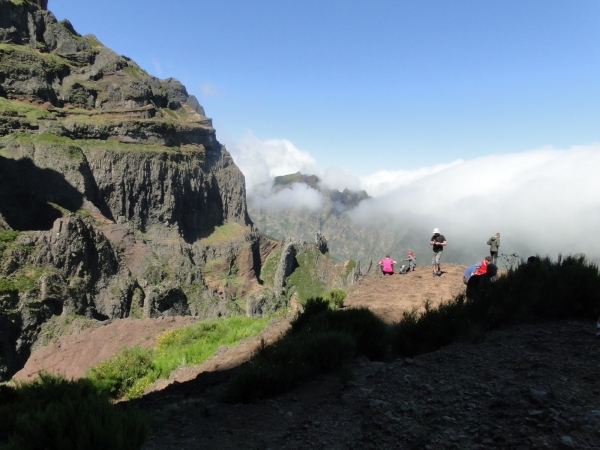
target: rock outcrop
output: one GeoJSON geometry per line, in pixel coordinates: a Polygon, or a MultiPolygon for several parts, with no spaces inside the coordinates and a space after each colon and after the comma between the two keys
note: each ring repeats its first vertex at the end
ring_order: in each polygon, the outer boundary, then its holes
{"type": "Polygon", "coordinates": [[[263,287],[249,296],[246,302],[246,315],[259,317],[272,313],[285,306],[298,306],[298,302],[302,303],[311,298],[321,296],[330,288],[345,288],[355,283],[361,275],[360,263],[350,260],[340,263],[335,263],[329,254],[327,241],[323,235],[317,233],[315,243],[290,240],[284,243],[282,249],[273,252],[268,258],[277,260],[267,261],[264,267],[266,271],[272,268],[272,273],[265,274],[263,287]]]}
{"type": "Polygon", "coordinates": [[[80,36],[68,20],[58,21],[44,2],[0,0],[0,277],[0,380],[8,377],[22,366],[42,324],[52,316],[75,314],[103,321],[126,317],[161,317],[189,314],[204,318],[245,313],[238,303],[259,287],[261,267],[268,255],[279,244],[255,232],[247,212],[244,177],[223,145],[218,142],[212,121],[194,96],[178,81],[172,78],[162,80],[150,75],[131,60],[102,45],[94,35],[80,36]]]}
{"type": "Polygon", "coordinates": [[[54,315],[79,315],[100,320],[127,317],[129,313],[136,283],[117,250],[106,238],[87,221],[73,213],[64,218],[56,219],[53,230],[22,233],[3,248],[0,271],[4,281],[0,294],[0,343],[3,350],[0,356],[0,377],[10,375],[16,367],[22,366],[29,355],[29,349],[36,340],[40,325],[54,315]]]}

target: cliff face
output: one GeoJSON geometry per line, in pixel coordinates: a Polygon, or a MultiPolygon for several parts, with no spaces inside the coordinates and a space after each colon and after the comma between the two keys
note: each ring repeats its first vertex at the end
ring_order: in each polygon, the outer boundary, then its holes
{"type": "Polygon", "coordinates": [[[0,277],[0,380],[22,367],[42,323],[57,314],[77,314],[101,320],[130,316],[152,317],[187,314],[209,317],[244,312],[238,302],[258,286],[262,262],[275,244],[254,231],[247,212],[244,177],[224,147],[218,142],[212,123],[195,97],[189,95],[183,85],[174,79],[161,80],[146,73],[136,63],[103,46],[93,35],[80,36],[68,21],[58,22],[43,2],[0,0],[0,277]]]}

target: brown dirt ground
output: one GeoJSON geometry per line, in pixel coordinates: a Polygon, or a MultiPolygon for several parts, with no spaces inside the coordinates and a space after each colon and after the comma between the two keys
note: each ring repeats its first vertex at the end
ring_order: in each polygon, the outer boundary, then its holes
{"type": "Polygon", "coordinates": [[[401,320],[403,311],[422,307],[424,302],[428,301],[435,305],[442,301],[452,298],[465,289],[462,279],[465,266],[450,264],[442,264],[442,275],[433,277],[431,267],[418,266],[416,270],[407,274],[382,275],[362,277],[349,291],[349,295],[344,302],[347,307],[366,307],[387,322],[397,322],[401,320]]]}
{"type": "Polygon", "coordinates": [[[12,378],[20,381],[34,379],[41,370],[57,374],[63,374],[68,378],[82,378],[87,368],[113,355],[125,346],[129,347],[139,344],[143,347],[149,347],[154,345],[157,336],[168,330],[195,323],[197,319],[193,317],[173,317],[153,319],[118,319],[106,325],[91,329],[87,329],[79,333],[55,339],[48,345],[40,348],[32,354],[23,369],[12,378]]]}

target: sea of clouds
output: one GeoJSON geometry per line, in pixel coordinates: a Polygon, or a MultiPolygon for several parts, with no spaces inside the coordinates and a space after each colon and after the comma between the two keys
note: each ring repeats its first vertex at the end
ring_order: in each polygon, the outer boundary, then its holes
{"type": "Polygon", "coordinates": [[[547,147],[516,153],[507,153],[451,162],[413,170],[382,170],[366,176],[356,176],[343,167],[320,168],[310,153],[299,149],[285,139],[261,140],[249,132],[243,139],[228,146],[236,162],[246,177],[249,198],[256,204],[277,209],[294,208],[313,210],[320,208],[323,200],[319,192],[304,185],[294,184],[291,189],[272,192],[271,185],[274,177],[299,171],[319,176],[325,186],[338,189],[364,189],[371,197],[349,213],[355,223],[368,225],[376,221],[401,225],[409,219],[423,229],[423,239],[428,240],[434,227],[439,227],[450,245],[456,248],[481,247],[496,231],[502,234],[501,253],[516,253],[525,257],[533,254],[550,255],[583,253],[596,260],[600,260],[600,235],[596,237],[600,223],[600,143],[561,149],[547,147]]]}

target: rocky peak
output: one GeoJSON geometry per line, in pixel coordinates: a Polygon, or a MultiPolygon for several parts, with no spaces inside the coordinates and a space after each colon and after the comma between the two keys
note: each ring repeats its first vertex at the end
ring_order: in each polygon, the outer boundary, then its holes
{"type": "Polygon", "coordinates": [[[255,231],[247,213],[244,177],[223,145],[218,142],[215,129],[199,103],[178,80],[154,78],[129,58],[106,47],[93,35],[81,36],[68,20],[58,21],[43,2],[0,0],[0,282],[0,379],[5,379],[21,367],[43,324],[54,315],[80,314],[102,321],[129,316],[140,318],[191,314],[204,318],[243,312],[238,303],[258,282],[264,250],[274,245],[255,231]]]}
{"type": "Polygon", "coordinates": [[[273,190],[277,192],[283,189],[289,188],[292,184],[297,183],[304,184],[320,192],[333,203],[338,203],[344,208],[350,209],[355,207],[363,200],[370,198],[366,191],[353,191],[345,188],[342,192],[336,189],[330,189],[322,185],[322,181],[317,175],[307,175],[297,171],[296,173],[275,177],[273,183],[273,190]]]}

